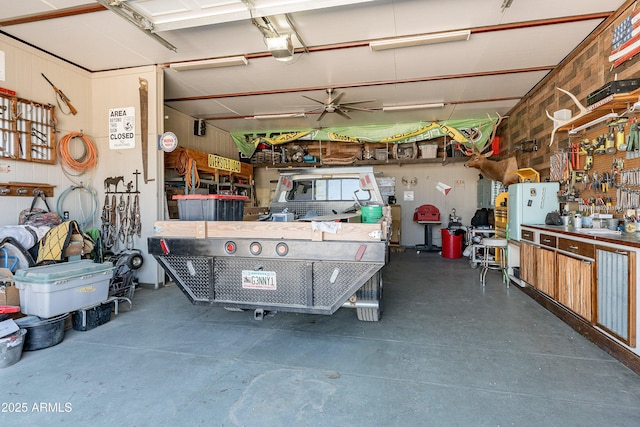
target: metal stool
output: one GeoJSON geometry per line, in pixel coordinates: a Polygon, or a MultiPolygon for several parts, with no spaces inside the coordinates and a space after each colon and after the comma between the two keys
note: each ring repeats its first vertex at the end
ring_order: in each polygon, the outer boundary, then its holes
{"type": "Polygon", "coordinates": [[[486,274],[489,269],[497,269],[501,270],[504,284],[509,288],[509,280],[507,272],[506,259],[506,255],[507,239],[501,238],[483,238],[481,243],[485,248],[485,252],[481,263],[482,269],[480,273],[480,279],[483,287],[485,286],[486,274]],[[489,257],[489,251],[493,248],[494,250],[494,262],[490,262],[489,257]],[[496,258],[499,262],[495,262],[496,258]]]}

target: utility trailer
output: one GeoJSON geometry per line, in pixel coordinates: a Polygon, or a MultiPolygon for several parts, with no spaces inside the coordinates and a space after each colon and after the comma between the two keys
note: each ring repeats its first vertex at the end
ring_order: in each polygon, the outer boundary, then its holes
{"type": "Polygon", "coordinates": [[[383,201],[371,167],[344,168],[313,168],[282,171],[270,208],[270,216],[260,221],[160,221],[155,224],[155,235],[148,239],[148,250],[193,304],[221,306],[234,310],[254,310],[254,318],[261,319],[267,313],[280,311],[331,315],[341,307],[356,308],[358,320],[379,321],[383,312],[382,270],[388,258],[388,237],[391,220],[388,208],[384,207],[381,219],[362,223],[361,211],[383,206],[383,201]]]}

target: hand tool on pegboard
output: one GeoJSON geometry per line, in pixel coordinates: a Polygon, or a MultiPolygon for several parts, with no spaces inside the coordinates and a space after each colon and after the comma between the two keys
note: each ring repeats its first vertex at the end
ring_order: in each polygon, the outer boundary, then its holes
{"type": "Polygon", "coordinates": [[[598,171],[594,171],[592,177],[591,184],[591,188],[595,191],[593,192],[598,193],[600,190],[601,180],[598,171]]]}
{"type": "Polygon", "coordinates": [[[629,121],[627,117],[623,117],[616,120],[617,129],[615,134],[616,146],[617,151],[623,151],[626,149],[625,126],[629,121]]]}
{"type": "Polygon", "coordinates": [[[140,112],[141,120],[141,141],[142,149],[143,171],[143,176],[145,184],[155,179],[148,179],[148,80],[139,77],[140,112]]]}
{"type": "Polygon", "coordinates": [[[601,192],[603,193],[607,193],[610,187],[611,180],[611,176],[609,172],[605,172],[603,175],[601,183],[601,192]]]}
{"type": "Polygon", "coordinates": [[[571,161],[571,169],[576,170],[580,169],[580,163],[579,159],[580,151],[580,144],[578,143],[574,143],[572,144],[571,145],[570,151],[571,161]]]}
{"type": "Polygon", "coordinates": [[[629,133],[627,137],[626,151],[635,151],[640,149],[639,139],[639,135],[637,121],[634,116],[631,120],[631,124],[629,129],[629,133]]]}
{"type": "Polygon", "coordinates": [[[616,152],[615,139],[615,134],[612,127],[610,127],[608,133],[604,136],[605,140],[605,152],[608,154],[612,154],[616,152]]]}
{"type": "Polygon", "coordinates": [[[586,170],[590,170],[593,166],[593,155],[594,149],[591,145],[586,149],[587,153],[587,156],[585,160],[585,164],[584,169],[586,170]]]}

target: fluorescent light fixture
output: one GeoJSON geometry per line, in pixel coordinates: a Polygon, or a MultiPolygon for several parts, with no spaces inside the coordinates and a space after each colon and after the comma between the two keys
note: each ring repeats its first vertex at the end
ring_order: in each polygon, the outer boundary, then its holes
{"type": "Polygon", "coordinates": [[[229,57],[205,60],[197,61],[190,61],[170,64],[170,68],[177,71],[181,71],[201,69],[214,68],[232,66],[247,65],[248,61],[246,57],[242,56],[236,56],[232,57],[229,57]]]}
{"type": "Polygon", "coordinates": [[[285,34],[275,37],[265,37],[265,42],[269,51],[275,59],[284,62],[292,60],[293,56],[294,50],[290,34],[285,34]]]}
{"type": "Polygon", "coordinates": [[[619,117],[617,113],[610,113],[606,115],[577,127],[572,129],[567,132],[571,135],[578,133],[580,131],[596,125],[610,119],[617,118],[619,117]]]}
{"type": "Polygon", "coordinates": [[[168,49],[172,51],[176,52],[177,48],[172,44],[160,36],[156,32],[157,30],[152,21],[152,20],[130,6],[126,1],[112,0],[97,0],[98,2],[135,26],[168,49]]]}
{"type": "Polygon", "coordinates": [[[395,111],[413,110],[420,109],[424,109],[443,108],[445,104],[441,102],[439,103],[418,104],[412,105],[407,105],[387,106],[383,106],[382,109],[384,112],[395,111]]]}
{"type": "Polygon", "coordinates": [[[456,31],[439,33],[417,36],[399,37],[395,38],[370,42],[369,46],[372,51],[391,49],[429,44],[433,44],[456,41],[469,40],[471,32],[470,30],[462,30],[456,31]]]}
{"type": "Polygon", "coordinates": [[[257,115],[249,117],[246,117],[246,119],[256,119],[258,120],[269,119],[295,118],[299,117],[303,118],[306,117],[306,113],[287,113],[283,114],[273,114],[257,115]]]}

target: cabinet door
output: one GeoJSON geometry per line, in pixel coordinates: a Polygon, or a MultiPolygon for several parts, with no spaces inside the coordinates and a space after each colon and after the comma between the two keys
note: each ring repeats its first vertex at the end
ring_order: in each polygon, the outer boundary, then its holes
{"type": "Polygon", "coordinates": [[[632,347],[635,347],[635,329],[636,319],[635,310],[636,304],[635,285],[636,281],[635,274],[635,252],[603,247],[596,247],[597,272],[596,293],[596,324],[632,347]]]}
{"type": "Polygon", "coordinates": [[[537,273],[536,264],[536,247],[522,241],[520,249],[520,279],[534,286],[537,282],[536,277],[537,273]]]}
{"type": "Polygon", "coordinates": [[[591,322],[593,321],[592,304],[592,288],[594,264],[593,261],[588,261],[571,257],[558,253],[557,256],[557,300],[562,304],[584,318],[591,322]]]}
{"type": "Polygon", "coordinates": [[[536,278],[537,280],[535,285],[537,289],[555,299],[556,297],[556,253],[555,251],[542,248],[536,248],[536,278]]]}

